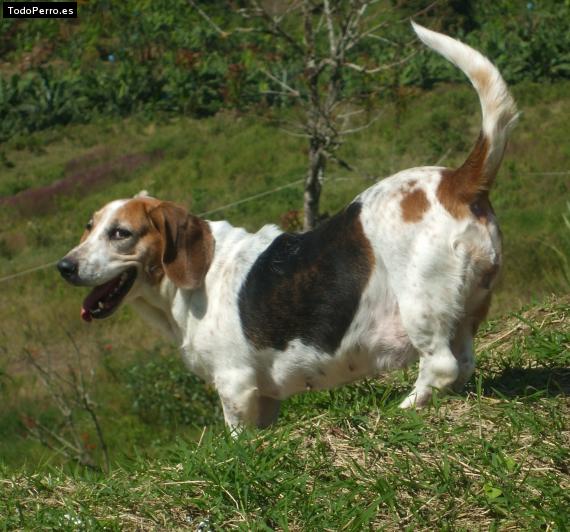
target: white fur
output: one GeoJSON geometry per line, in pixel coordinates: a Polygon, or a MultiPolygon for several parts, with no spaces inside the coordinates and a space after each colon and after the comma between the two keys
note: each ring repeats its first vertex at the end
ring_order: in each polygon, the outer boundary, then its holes
{"type": "Polygon", "coordinates": [[[105,206],[105,208],[97,214],[101,219],[87,239],[76,248],[78,253],[86,258],[79,263],[78,274],[85,284],[92,285],[97,285],[102,284],[112,279],[125,270],[125,261],[123,256],[117,255],[112,247],[107,245],[107,232],[117,212],[128,200],[116,200],[105,206]]]}
{"type": "Polygon", "coordinates": [[[510,132],[516,123],[518,115],[515,103],[500,73],[490,61],[480,53],[467,45],[448,36],[438,33],[412,22],[412,26],[417,35],[426,45],[439,53],[454,64],[465,73],[474,87],[480,99],[482,114],[482,132],[490,142],[490,152],[487,157],[486,166],[487,171],[491,174],[495,173],[502,159],[506,143],[510,132]]]}

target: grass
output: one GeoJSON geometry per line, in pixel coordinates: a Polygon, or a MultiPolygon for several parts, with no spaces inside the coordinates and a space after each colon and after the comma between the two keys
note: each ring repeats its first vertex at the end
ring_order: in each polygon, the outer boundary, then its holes
{"type": "Polygon", "coordinates": [[[479,367],[476,379],[465,395],[436,399],[425,411],[400,411],[396,404],[411,380],[401,373],[332,391],[298,396],[286,402],[278,427],[262,432],[244,433],[234,442],[218,421],[204,427],[198,438],[175,437],[167,441],[156,440],[159,453],[150,460],[145,448],[115,464],[108,477],[68,465],[65,469],[47,464],[33,473],[4,468],[0,509],[5,528],[41,529],[46,528],[125,529],[190,527],[200,530],[237,528],[251,530],[360,530],[364,529],[411,530],[451,529],[455,530],[526,529],[566,530],[570,525],[570,405],[567,398],[570,388],[570,299],[563,297],[489,323],[478,343],[479,367]]]}
{"type": "MultiPolygon", "coordinates": [[[[570,235],[564,222],[570,186],[567,174],[542,174],[570,170],[567,119],[570,108],[569,84],[523,85],[513,88],[523,114],[492,196],[505,236],[505,269],[492,312],[494,318],[478,338],[479,368],[465,395],[437,399],[423,412],[401,412],[396,405],[413,381],[413,371],[328,392],[300,395],[286,402],[279,425],[268,431],[244,434],[236,443],[225,433],[215,393],[185,371],[175,349],[163,342],[126,308],[106,323],[86,326],[78,317],[82,292],[66,286],[50,268],[2,284],[0,312],[0,494],[0,524],[7,529],[143,528],[342,529],[568,529],[570,344],[567,260],[570,255],[570,235]],[[30,418],[65,432],[59,412],[22,356],[24,349],[64,374],[75,361],[67,334],[76,339],[111,454],[112,469],[108,475],[77,466],[30,438],[24,427],[30,418]]],[[[0,197],[74,176],[91,175],[100,167],[129,155],[162,154],[135,167],[123,167],[109,179],[57,198],[55,205],[23,214],[3,205],[0,209],[0,276],[55,260],[75,244],[90,213],[108,201],[146,189],[158,197],[175,200],[203,212],[299,179],[304,173],[306,151],[302,140],[285,135],[274,126],[275,117],[223,113],[206,120],[107,120],[15,138],[1,147],[0,197]]],[[[407,167],[437,162],[452,166],[462,161],[477,133],[479,122],[475,97],[468,87],[442,86],[429,93],[405,93],[396,106],[387,104],[373,128],[347,140],[340,155],[366,175],[383,176],[407,167]]],[[[265,223],[279,223],[284,212],[301,207],[302,188],[292,187],[211,215],[254,230],[265,223]]],[[[323,198],[323,211],[334,212],[371,183],[369,179],[331,167],[323,198]]],[[[101,457],[89,419],[79,410],[76,421],[96,461],[101,457]]]]}

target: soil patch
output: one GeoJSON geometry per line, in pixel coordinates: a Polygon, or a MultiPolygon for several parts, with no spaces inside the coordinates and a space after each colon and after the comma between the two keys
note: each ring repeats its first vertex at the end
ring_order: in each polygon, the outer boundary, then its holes
{"type": "Polygon", "coordinates": [[[48,185],[24,190],[14,195],[0,198],[0,205],[14,208],[21,214],[25,216],[33,214],[44,214],[56,209],[58,197],[73,195],[77,193],[85,194],[102,186],[114,180],[125,180],[130,178],[133,172],[143,166],[161,159],[164,154],[159,150],[149,153],[128,154],[93,166],[79,171],[80,167],[98,160],[100,153],[90,154],[68,162],[67,169],[69,175],[48,185]]]}

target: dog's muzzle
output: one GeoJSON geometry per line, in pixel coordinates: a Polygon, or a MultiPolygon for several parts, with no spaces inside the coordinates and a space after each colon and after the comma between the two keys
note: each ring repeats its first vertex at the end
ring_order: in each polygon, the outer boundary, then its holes
{"type": "Polygon", "coordinates": [[[69,282],[73,283],[77,283],[78,266],[78,262],[71,259],[66,256],[57,263],[57,268],[64,279],[69,282]]]}

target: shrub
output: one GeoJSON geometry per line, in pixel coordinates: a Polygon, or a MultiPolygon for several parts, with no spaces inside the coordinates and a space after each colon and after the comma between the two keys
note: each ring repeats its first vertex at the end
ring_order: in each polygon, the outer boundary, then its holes
{"type": "MultiPolygon", "coordinates": [[[[291,105],[292,99],[270,90],[272,84],[261,70],[270,70],[275,77],[293,82],[303,78],[302,61],[297,51],[282,45],[262,32],[231,32],[221,35],[183,0],[149,2],[96,0],[81,6],[81,16],[73,27],[68,21],[43,20],[8,22],[0,28],[0,51],[6,51],[11,71],[26,73],[0,77],[0,143],[15,134],[88,119],[97,114],[125,116],[142,111],[146,113],[166,112],[200,117],[213,114],[223,108],[243,109],[261,102],[276,106],[291,105]]],[[[548,81],[570,77],[570,2],[550,0],[540,2],[508,0],[494,2],[450,0],[431,11],[420,21],[428,26],[455,34],[492,57],[509,83],[525,80],[548,81]]],[[[460,72],[424,47],[418,47],[419,52],[406,63],[372,76],[365,76],[350,70],[344,73],[343,90],[348,98],[366,98],[385,89],[407,84],[428,88],[437,82],[463,80],[460,72]]],[[[379,39],[365,40],[354,49],[360,63],[371,66],[395,63],[409,53],[412,35],[406,18],[426,6],[421,0],[393,3],[393,10],[382,14],[386,20],[379,39]]],[[[231,3],[202,1],[202,8],[219,27],[229,30],[244,23],[231,3]]]]}
{"type": "Polygon", "coordinates": [[[192,425],[201,427],[220,419],[220,408],[217,394],[204,383],[186,369],[178,358],[162,357],[158,356],[154,359],[144,363],[137,363],[124,371],[124,378],[132,394],[134,410],[143,421],[150,424],[163,425],[174,427],[180,425],[192,425]]]}

